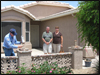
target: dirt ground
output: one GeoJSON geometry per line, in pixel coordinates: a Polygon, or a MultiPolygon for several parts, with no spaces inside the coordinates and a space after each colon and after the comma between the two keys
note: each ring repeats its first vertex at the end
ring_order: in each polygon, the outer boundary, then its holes
{"type": "Polygon", "coordinates": [[[72,69],[74,74],[95,74],[96,73],[95,68],[89,67],[90,68],[82,69],[72,69]]]}

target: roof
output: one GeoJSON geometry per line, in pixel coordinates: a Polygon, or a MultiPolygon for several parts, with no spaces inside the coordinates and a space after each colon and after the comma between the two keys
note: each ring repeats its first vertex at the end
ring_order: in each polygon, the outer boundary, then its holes
{"type": "MultiPolygon", "coordinates": [[[[1,8],[1,13],[9,10],[14,10],[26,15],[32,19],[36,21],[43,21],[52,19],[64,16],[69,15],[75,13],[77,13],[79,11],[78,8],[75,8],[67,10],[54,14],[44,17],[40,19],[38,19],[28,11],[24,9],[23,10],[23,6],[22,9],[19,5],[19,7],[12,5],[10,6],[8,6],[1,8]]],[[[36,3],[40,3],[43,2],[41,3],[45,2],[46,4],[46,1],[41,1],[36,3]]],[[[35,3],[37,2],[32,2],[31,4],[27,4],[30,5],[35,3]]],[[[51,0],[50,2],[52,2],[51,0]]],[[[59,3],[58,2],[58,4],[59,4],[59,3]]],[[[27,6],[27,5],[26,4],[26,6],[27,6]]]]}
{"type": "Polygon", "coordinates": [[[73,14],[78,12],[80,10],[77,8],[73,9],[66,10],[55,14],[53,14],[48,16],[38,20],[42,21],[52,19],[64,16],[72,14],[73,16],[73,14]]]}
{"type": "Polygon", "coordinates": [[[66,7],[71,8],[76,8],[72,6],[67,3],[64,3],[52,1],[35,1],[37,2],[33,2],[26,4],[18,6],[18,7],[23,8],[25,8],[37,5],[41,5],[54,6],[66,7]]]}
{"type": "Polygon", "coordinates": [[[19,8],[13,5],[9,6],[8,6],[1,8],[1,13],[6,12],[4,11],[14,10],[28,16],[29,17],[34,20],[37,18],[34,16],[29,12],[28,11],[21,8],[19,8]]]}

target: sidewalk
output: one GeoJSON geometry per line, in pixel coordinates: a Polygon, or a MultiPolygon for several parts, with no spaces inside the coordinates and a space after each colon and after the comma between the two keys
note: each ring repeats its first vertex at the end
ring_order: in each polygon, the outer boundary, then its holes
{"type": "MultiPolygon", "coordinates": [[[[99,56],[96,56],[95,59],[92,59],[92,62],[90,67],[85,67],[85,61],[83,59],[83,64],[81,65],[83,65],[82,69],[87,69],[88,68],[95,67],[95,63],[96,63],[98,59],[99,61],[99,56]]],[[[43,55],[44,53],[42,49],[32,49],[32,54],[31,52],[32,57],[34,55],[43,55]]],[[[5,56],[5,54],[1,54],[1,58],[3,56],[5,56]]],[[[17,53],[15,53],[15,56],[17,56],[17,53]]]]}

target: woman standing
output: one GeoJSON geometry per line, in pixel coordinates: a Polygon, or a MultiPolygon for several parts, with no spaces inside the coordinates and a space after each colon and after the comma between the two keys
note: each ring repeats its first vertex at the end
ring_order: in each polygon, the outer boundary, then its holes
{"type": "Polygon", "coordinates": [[[57,25],[55,28],[55,32],[53,34],[53,43],[54,53],[59,53],[61,48],[62,46],[63,48],[63,37],[61,33],[59,31],[59,27],[57,25]]]}

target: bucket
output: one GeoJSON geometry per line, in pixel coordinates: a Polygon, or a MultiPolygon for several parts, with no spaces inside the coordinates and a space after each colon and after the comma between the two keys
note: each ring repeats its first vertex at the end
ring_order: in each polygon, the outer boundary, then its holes
{"type": "Polygon", "coordinates": [[[91,62],[89,62],[85,61],[85,67],[90,67],[91,66],[91,62]]]}

